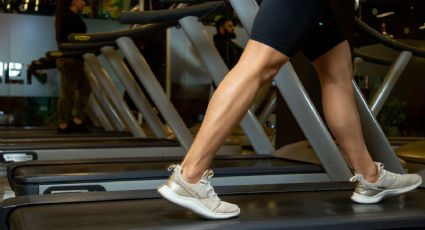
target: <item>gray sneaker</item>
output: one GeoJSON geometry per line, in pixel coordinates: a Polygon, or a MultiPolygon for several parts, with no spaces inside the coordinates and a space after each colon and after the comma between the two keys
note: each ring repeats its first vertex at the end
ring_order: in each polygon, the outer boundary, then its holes
{"type": "Polygon", "coordinates": [[[357,186],[351,198],[354,202],[368,204],[376,203],[380,201],[384,198],[389,196],[393,196],[404,193],[408,192],[416,188],[422,183],[422,177],[416,174],[403,174],[403,175],[390,172],[384,169],[383,164],[376,162],[378,168],[379,174],[379,178],[377,182],[373,183],[369,183],[364,179],[363,175],[357,174],[350,179],[351,182],[358,182],[357,186]]]}
{"type": "Polygon", "coordinates": [[[221,201],[219,197],[218,197],[210,183],[210,179],[213,175],[213,170],[207,170],[203,175],[202,179],[197,184],[191,184],[184,181],[181,175],[181,171],[182,169],[180,165],[171,165],[168,170],[173,172],[168,181],[158,189],[158,192],[166,199],[173,203],[188,209],[207,219],[225,219],[235,217],[240,214],[240,210],[238,206],[227,202],[221,201]]]}

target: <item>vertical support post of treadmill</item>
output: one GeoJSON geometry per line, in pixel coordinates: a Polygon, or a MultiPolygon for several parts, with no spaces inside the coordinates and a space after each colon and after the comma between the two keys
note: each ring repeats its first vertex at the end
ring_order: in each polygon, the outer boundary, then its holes
{"type": "Polygon", "coordinates": [[[130,64],[133,70],[157,107],[161,114],[172,129],[176,136],[179,142],[185,150],[189,149],[193,141],[193,138],[191,134],[175,108],[169,100],[162,87],[158,81],[144,58],[139,52],[137,47],[131,39],[127,37],[123,37],[116,40],[118,46],[130,64]]]}
{"type": "MultiPolygon", "coordinates": [[[[219,85],[222,80],[229,70],[215,47],[213,42],[199,21],[197,17],[189,16],[190,17],[185,17],[179,20],[179,23],[184,32],[197,52],[202,62],[212,77],[215,84],[219,85]]],[[[245,133],[257,154],[271,154],[275,152],[275,148],[271,143],[262,126],[257,119],[254,113],[250,109],[243,118],[240,124],[245,133]]]]}
{"type": "Polygon", "coordinates": [[[105,70],[104,70],[94,54],[88,53],[83,55],[86,65],[98,78],[99,85],[103,88],[103,90],[108,92],[107,96],[111,100],[112,104],[116,109],[118,113],[124,120],[123,120],[134,137],[146,138],[147,136],[143,129],[140,126],[133,115],[120,94],[114,85],[112,81],[105,70]]]}
{"type": "Polygon", "coordinates": [[[106,59],[109,63],[134,103],[142,114],[148,125],[152,130],[157,138],[166,138],[166,131],[162,123],[150,105],[145,95],[138,85],[138,84],[132,76],[131,73],[119,55],[117,51],[115,51],[113,47],[107,46],[100,49],[106,59]]]}
{"type": "Polygon", "coordinates": [[[85,62],[85,66],[84,70],[86,75],[90,83],[92,90],[92,91],[99,103],[102,109],[105,113],[107,116],[110,123],[113,127],[114,130],[119,131],[119,132],[124,131],[125,127],[124,123],[111,104],[106,94],[101,88],[90,68],[89,69],[87,65],[85,62]]]}
{"type": "Polygon", "coordinates": [[[88,101],[88,107],[92,112],[100,124],[101,127],[105,129],[104,130],[109,132],[114,131],[113,127],[108,120],[108,119],[104,112],[100,106],[94,94],[91,94],[88,101]]]}
{"type": "Polygon", "coordinates": [[[376,161],[382,162],[388,170],[397,173],[405,173],[405,172],[391,145],[386,137],[379,124],[370,110],[367,103],[363,97],[361,91],[353,79],[352,83],[355,90],[355,98],[361,120],[364,138],[369,151],[373,159],[376,161]]]}
{"type": "MultiPolygon", "coordinates": [[[[287,103],[297,121],[316,153],[331,180],[336,181],[346,181],[352,174],[329,132],[309,98],[303,86],[290,63],[286,63],[281,69],[275,78],[276,85],[279,91],[287,103]]],[[[250,1],[244,1],[230,0],[231,4],[247,32],[250,33],[254,20],[255,16],[258,11],[258,6],[254,0],[250,1]]]]}

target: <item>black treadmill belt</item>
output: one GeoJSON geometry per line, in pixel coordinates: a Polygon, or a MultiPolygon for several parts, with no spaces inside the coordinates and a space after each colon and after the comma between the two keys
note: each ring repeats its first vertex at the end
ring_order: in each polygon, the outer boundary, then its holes
{"type": "Polygon", "coordinates": [[[60,134],[56,132],[56,128],[50,130],[39,130],[17,131],[0,131],[0,139],[5,139],[7,140],[12,139],[16,139],[18,140],[24,138],[56,138],[60,137],[64,138],[87,137],[128,137],[132,136],[130,132],[109,132],[92,130],[92,132],[88,133],[76,133],[64,134],[60,134]]]}
{"type": "Polygon", "coordinates": [[[220,229],[350,229],[421,228],[425,226],[425,195],[423,191],[414,191],[403,196],[387,198],[379,204],[365,205],[352,203],[349,198],[353,190],[339,190],[335,191],[293,192],[286,192],[234,195],[222,196],[222,199],[239,205],[242,211],[240,217],[234,219],[219,221],[209,221],[201,219],[192,213],[161,199],[140,199],[108,202],[102,201],[98,202],[32,206],[19,208],[12,212],[9,221],[11,229],[29,229],[33,230],[58,229],[118,229],[122,230],[130,229],[220,229]]]}
{"type": "MultiPolygon", "coordinates": [[[[78,164],[48,165],[27,165],[23,167],[16,167],[13,171],[13,183],[20,184],[49,183],[56,182],[85,180],[113,180],[121,178],[129,179],[133,178],[138,179],[161,178],[166,178],[169,174],[166,169],[170,165],[179,161],[167,161],[142,162],[113,162],[78,164]]],[[[217,176],[224,175],[231,173],[238,173],[239,175],[269,173],[297,173],[301,172],[310,173],[317,173],[324,172],[322,167],[314,164],[302,164],[295,162],[277,158],[262,157],[240,157],[242,158],[216,159],[212,166],[217,176]]]]}
{"type": "Polygon", "coordinates": [[[6,151],[19,150],[53,149],[80,148],[110,148],[151,147],[176,147],[181,145],[176,141],[164,139],[156,139],[134,138],[124,139],[126,140],[119,139],[115,139],[112,137],[107,139],[95,140],[88,139],[84,140],[80,140],[79,142],[73,142],[71,138],[69,141],[58,142],[54,142],[50,143],[48,141],[34,142],[12,143],[2,143],[2,150],[6,151]]]}

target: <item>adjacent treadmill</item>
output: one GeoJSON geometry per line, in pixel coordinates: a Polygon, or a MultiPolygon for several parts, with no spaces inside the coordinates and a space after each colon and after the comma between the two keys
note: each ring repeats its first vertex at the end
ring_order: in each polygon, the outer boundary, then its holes
{"type": "MultiPolygon", "coordinates": [[[[105,159],[87,162],[76,161],[44,162],[37,162],[13,164],[9,169],[9,179],[12,187],[19,194],[43,194],[55,192],[65,192],[71,190],[90,191],[90,187],[100,190],[113,191],[125,189],[150,189],[160,184],[166,177],[165,169],[167,165],[176,162],[180,159],[155,159],[151,161],[144,159],[119,159],[109,160],[105,159]]],[[[322,167],[312,164],[297,163],[293,161],[278,159],[269,154],[264,154],[262,158],[249,157],[220,158],[214,169],[219,172],[223,170],[227,172],[236,172],[241,171],[241,166],[246,168],[249,164],[254,174],[261,174],[268,175],[254,183],[268,183],[264,178],[282,178],[272,180],[278,183],[311,182],[316,180],[325,181],[339,181],[346,180],[350,177],[351,173],[342,158],[332,139],[322,139],[330,136],[318,116],[311,115],[315,119],[307,119],[303,116],[296,116],[304,120],[305,133],[316,145],[316,150],[319,159],[322,159],[322,167]],[[264,166],[274,168],[272,173],[257,166],[264,166]],[[224,170],[221,162],[228,162],[224,170]],[[296,164],[299,171],[293,169],[296,164]],[[255,161],[261,161],[257,165],[255,161]],[[306,128],[305,124],[311,125],[306,128]]],[[[282,78],[280,74],[277,78],[277,84],[281,92],[288,91],[290,87],[293,93],[288,100],[295,113],[302,114],[315,114],[301,85],[295,85],[289,80],[284,85],[278,80],[282,78]]],[[[386,161],[385,163],[390,170],[402,172],[402,169],[392,150],[383,155],[381,150],[375,157],[382,161],[386,161]]],[[[191,17],[180,18],[182,28],[203,33],[200,23],[191,17]],[[187,23],[186,19],[195,24],[187,23]]],[[[217,8],[220,3],[210,3],[202,5],[179,9],[179,18],[183,13],[193,15],[201,7],[217,8]]],[[[160,13],[144,12],[144,17],[151,15],[166,17],[170,17],[170,11],[161,11],[160,13]]],[[[243,184],[247,182],[228,179],[238,177],[237,173],[235,175],[223,174],[223,178],[237,184],[243,184]]],[[[286,79],[297,79],[295,73],[286,71],[286,79]]],[[[205,48],[212,45],[204,40],[202,54],[205,55],[205,48]]],[[[125,45],[131,46],[127,38],[126,43],[120,45],[125,54],[125,45]]],[[[242,12],[255,12],[256,3],[252,3],[253,10],[243,10],[242,12]]],[[[372,133],[376,133],[378,127],[368,126],[372,133]]],[[[251,181],[253,177],[244,176],[244,181],[251,181]]],[[[391,146],[387,142],[376,147],[391,146]]],[[[271,146],[271,142],[263,143],[262,146],[271,146]]],[[[210,58],[208,63],[214,63],[216,59],[210,58]]],[[[217,185],[224,185],[230,182],[221,182],[217,185]]],[[[379,140],[381,133],[373,139],[379,140]]],[[[364,117],[374,117],[366,113],[364,117]]],[[[250,4],[245,4],[241,7],[246,7],[250,4]]],[[[177,20],[173,14],[172,20],[177,20]]],[[[133,17],[133,12],[129,17],[133,17]]],[[[117,39],[122,42],[122,38],[117,39]]],[[[141,57],[137,56],[135,60],[141,57]]],[[[195,41],[194,44],[200,43],[195,41]]],[[[385,140],[384,136],[381,140],[385,140]]]]}

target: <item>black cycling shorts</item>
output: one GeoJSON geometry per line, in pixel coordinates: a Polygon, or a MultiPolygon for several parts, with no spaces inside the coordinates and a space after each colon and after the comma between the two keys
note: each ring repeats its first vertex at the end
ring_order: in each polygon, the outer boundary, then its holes
{"type": "Polygon", "coordinates": [[[277,50],[287,56],[292,57],[297,50],[301,49],[309,60],[313,61],[346,39],[338,27],[331,9],[327,4],[325,0],[263,0],[258,13],[255,19],[251,35],[251,39],[267,45],[277,50]]]}

